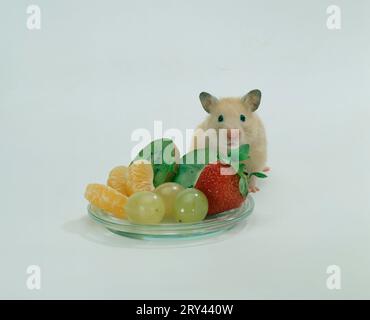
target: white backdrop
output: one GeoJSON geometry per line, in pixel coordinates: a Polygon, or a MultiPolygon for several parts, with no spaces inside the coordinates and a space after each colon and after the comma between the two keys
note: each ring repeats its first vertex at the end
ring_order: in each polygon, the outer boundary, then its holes
{"type": "Polygon", "coordinates": [[[0,298],[210,298],[370,298],[370,197],[369,98],[370,64],[369,21],[370,3],[365,0],[352,1],[335,0],[342,12],[342,29],[328,30],[326,9],[333,1],[250,1],[181,1],[177,0],[139,1],[56,1],[34,0],[41,9],[41,29],[31,31],[26,26],[28,0],[7,1],[1,2],[0,55],[0,141],[1,145],[0,188],[2,210],[0,228],[0,298]],[[273,168],[269,179],[261,184],[262,191],[255,196],[256,209],[247,224],[219,237],[202,241],[152,243],[118,237],[89,221],[83,196],[85,185],[91,182],[105,182],[108,171],[116,165],[129,163],[132,146],[131,131],[140,127],[152,129],[154,120],[162,120],[165,128],[193,128],[206,116],[198,100],[198,93],[204,90],[218,96],[241,95],[255,88],[261,89],[263,96],[259,112],[266,125],[269,141],[269,165],[273,168]],[[335,264],[341,268],[342,290],[328,290],[326,268],[335,264]],[[41,290],[29,290],[26,285],[28,265],[41,266],[41,290]]]}

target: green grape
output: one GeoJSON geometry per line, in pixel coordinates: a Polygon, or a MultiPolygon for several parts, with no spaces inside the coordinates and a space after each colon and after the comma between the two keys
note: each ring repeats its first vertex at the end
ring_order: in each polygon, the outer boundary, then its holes
{"type": "Polygon", "coordinates": [[[164,216],[165,212],[165,208],[164,203],[160,196],[152,192],[146,191],[142,191],[134,194],[129,198],[125,207],[128,218],[130,222],[141,224],[155,224],[160,223],[164,216]]]}
{"type": "Polygon", "coordinates": [[[206,217],[208,210],[208,201],[205,195],[200,191],[194,188],[190,188],[184,190],[177,195],[175,201],[175,217],[178,222],[198,222],[202,220],[206,217]]]}
{"type": "Polygon", "coordinates": [[[179,193],[184,190],[184,187],[179,184],[171,182],[169,182],[161,185],[156,188],[154,192],[160,196],[164,202],[165,208],[165,218],[169,220],[174,220],[174,211],[175,199],[178,193],[179,193]]]}

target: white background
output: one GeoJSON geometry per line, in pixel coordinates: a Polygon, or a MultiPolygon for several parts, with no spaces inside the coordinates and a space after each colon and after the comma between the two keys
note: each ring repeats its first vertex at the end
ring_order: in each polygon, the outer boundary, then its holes
{"type": "Polygon", "coordinates": [[[56,1],[34,0],[41,7],[42,25],[40,31],[29,31],[26,26],[28,1],[1,1],[0,56],[0,187],[1,211],[0,234],[0,298],[226,298],[370,298],[370,177],[369,162],[370,2],[363,0],[353,1],[335,0],[342,10],[342,30],[328,30],[326,9],[333,1],[244,1],[56,1]],[[269,141],[269,165],[273,168],[269,178],[261,184],[262,191],[255,196],[256,208],[247,224],[217,238],[191,242],[145,242],[116,236],[88,220],[83,192],[87,182],[104,182],[111,167],[130,162],[131,132],[138,128],[153,129],[153,120],[162,120],[165,128],[193,128],[206,116],[198,100],[198,93],[205,90],[217,96],[242,95],[254,88],[262,89],[263,97],[259,112],[266,125],[269,141]],[[41,291],[31,291],[26,288],[26,267],[32,264],[40,265],[42,273],[41,291]],[[340,266],[342,273],[342,289],[333,291],[326,288],[326,267],[334,264],[340,266]]]}

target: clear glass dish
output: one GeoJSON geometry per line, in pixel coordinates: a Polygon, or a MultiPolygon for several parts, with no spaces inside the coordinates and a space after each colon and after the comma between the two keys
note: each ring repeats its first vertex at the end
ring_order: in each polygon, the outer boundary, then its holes
{"type": "Polygon", "coordinates": [[[165,223],[150,225],[135,224],[128,221],[129,220],[118,219],[91,205],[88,206],[88,212],[90,217],[95,221],[103,225],[110,231],[119,235],[133,238],[146,239],[150,240],[155,239],[171,238],[175,239],[203,237],[217,234],[229,230],[248,217],[253,212],[254,206],[254,200],[249,194],[247,198],[240,208],[212,215],[200,222],[194,223],[165,223]]]}

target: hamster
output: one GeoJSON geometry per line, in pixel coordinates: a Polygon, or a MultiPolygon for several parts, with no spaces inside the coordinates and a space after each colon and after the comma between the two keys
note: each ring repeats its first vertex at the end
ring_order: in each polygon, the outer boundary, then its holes
{"type": "MultiPolygon", "coordinates": [[[[204,110],[208,113],[208,117],[197,127],[192,138],[192,149],[199,149],[205,147],[201,143],[200,133],[210,129],[215,129],[218,134],[220,129],[227,129],[227,145],[234,147],[235,135],[231,133],[231,129],[237,129],[239,134],[239,145],[246,144],[250,144],[250,159],[245,161],[247,172],[254,172],[267,171],[270,169],[266,167],[267,153],[267,144],[264,126],[260,118],[256,113],[261,101],[261,91],[256,89],[239,98],[224,98],[218,99],[210,94],[205,92],[200,93],[199,98],[204,110]]],[[[260,190],[258,189],[254,175],[249,182],[249,192],[256,192],[260,190]]],[[[208,139],[209,147],[212,148],[217,147],[218,142],[212,146],[208,139]]]]}

